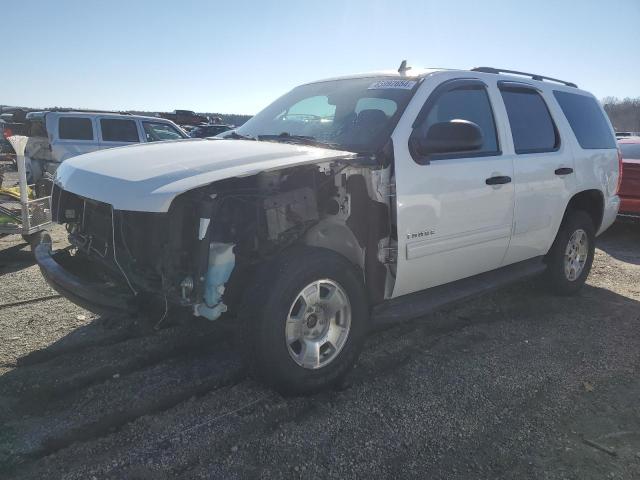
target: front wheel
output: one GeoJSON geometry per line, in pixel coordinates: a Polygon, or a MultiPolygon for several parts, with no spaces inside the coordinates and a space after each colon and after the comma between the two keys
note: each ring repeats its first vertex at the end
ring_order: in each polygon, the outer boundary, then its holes
{"type": "Polygon", "coordinates": [[[336,384],[341,381],[355,363],[366,335],[368,316],[368,306],[359,270],[341,256],[329,250],[309,247],[296,247],[282,253],[267,266],[247,291],[241,316],[248,345],[248,360],[254,374],[260,379],[284,393],[307,394],[336,384]]]}
{"type": "Polygon", "coordinates": [[[571,295],[576,293],[585,283],[593,262],[595,247],[595,229],[592,219],[586,212],[578,210],[568,212],[562,224],[554,242],[547,256],[547,277],[548,283],[553,292],[562,295],[571,295]]]}

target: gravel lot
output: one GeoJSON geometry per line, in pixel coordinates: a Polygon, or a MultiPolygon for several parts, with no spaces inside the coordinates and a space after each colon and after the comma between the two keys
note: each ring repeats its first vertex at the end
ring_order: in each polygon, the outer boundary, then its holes
{"type": "MultiPolygon", "coordinates": [[[[0,238],[0,478],[92,479],[245,478],[443,478],[638,479],[640,470],[640,224],[617,224],[601,238],[589,282],[577,298],[550,297],[536,282],[528,282],[371,335],[357,366],[342,389],[304,398],[285,398],[247,378],[239,357],[238,337],[233,323],[195,323],[183,328],[168,326],[155,332],[144,320],[126,317],[97,317],[58,297],[45,285],[31,259],[29,248],[16,237],[0,238]]],[[[54,239],[63,243],[64,234],[56,229],[54,239]]]]}

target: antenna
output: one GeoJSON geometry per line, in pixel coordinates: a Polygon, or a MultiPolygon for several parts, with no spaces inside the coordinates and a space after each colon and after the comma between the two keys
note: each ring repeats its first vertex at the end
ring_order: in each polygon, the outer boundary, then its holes
{"type": "Polygon", "coordinates": [[[399,68],[398,69],[398,73],[401,75],[405,75],[407,71],[411,69],[413,67],[408,67],[407,64],[407,60],[402,60],[402,61],[399,68]]]}

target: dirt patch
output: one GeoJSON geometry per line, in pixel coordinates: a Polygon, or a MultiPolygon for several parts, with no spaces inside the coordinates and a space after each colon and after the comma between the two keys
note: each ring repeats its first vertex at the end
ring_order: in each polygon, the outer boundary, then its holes
{"type": "MultiPolygon", "coordinates": [[[[0,477],[5,478],[317,478],[526,478],[565,479],[640,478],[640,234],[639,224],[617,224],[601,238],[587,287],[575,298],[550,297],[535,281],[518,284],[496,293],[372,335],[356,368],[341,389],[303,398],[285,398],[247,378],[239,356],[242,340],[233,324],[201,324],[152,330],[139,319],[126,317],[98,318],[60,298],[42,298],[55,294],[44,283],[30,257],[28,247],[11,236],[0,240],[0,303],[27,302],[0,308],[0,477]]],[[[54,231],[57,242],[64,242],[64,232],[54,231]]]]}

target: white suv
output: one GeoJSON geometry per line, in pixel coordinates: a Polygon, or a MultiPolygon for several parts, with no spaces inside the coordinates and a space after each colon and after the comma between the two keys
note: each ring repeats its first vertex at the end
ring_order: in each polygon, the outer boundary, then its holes
{"type": "Polygon", "coordinates": [[[45,172],[54,174],[59,164],[69,158],[86,153],[104,149],[141,143],[188,138],[187,134],[171,121],[160,118],[105,112],[71,111],[62,110],[56,111],[31,112],[27,116],[26,126],[28,139],[24,148],[30,180],[34,182],[40,179],[45,172]]]}
{"type": "Polygon", "coordinates": [[[373,324],[416,317],[443,305],[531,275],[545,274],[550,287],[559,294],[573,294],[584,284],[593,260],[595,237],[611,225],[618,211],[619,158],[613,130],[596,98],[572,84],[533,74],[484,68],[469,70],[400,70],[319,81],[295,88],[223,139],[198,139],[97,152],[68,160],[58,170],[53,195],[54,219],[67,225],[73,250],[53,252],[46,243],[36,249],[36,258],[47,281],[73,301],[97,311],[159,305],[158,317],[178,307],[212,320],[223,316],[241,324],[252,370],[271,385],[288,392],[308,392],[338,382],[356,361],[366,333],[373,324]]]}

